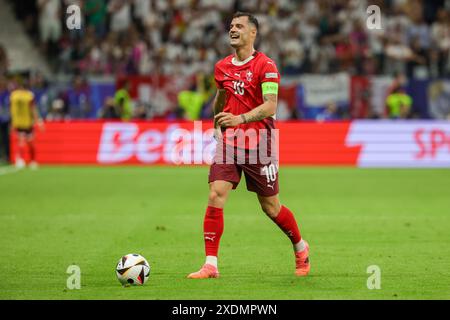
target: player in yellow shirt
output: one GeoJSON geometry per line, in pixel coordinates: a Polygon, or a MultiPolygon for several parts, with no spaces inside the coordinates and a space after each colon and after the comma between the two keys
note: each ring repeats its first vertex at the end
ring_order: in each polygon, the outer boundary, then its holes
{"type": "Polygon", "coordinates": [[[25,88],[24,84],[19,81],[18,88],[12,91],[10,95],[10,105],[11,123],[14,135],[16,134],[18,143],[15,158],[15,166],[22,169],[26,164],[24,155],[28,146],[30,157],[30,162],[29,164],[31,168],[37,168],[35,145],[33,128],[36,123],[42,131],[43,127],[43,123],[39,115],[35,105],[33,92],[25,88]]]}
{"type": "Polygon", "coordinates": [[[394,119],[406,119],[410,112],[413,101],[411,97],[407,94],[403,88],[395,88],[392,92],[386,99],[386,105],[388,109],[389,114],[389,118],[394,119]]]}

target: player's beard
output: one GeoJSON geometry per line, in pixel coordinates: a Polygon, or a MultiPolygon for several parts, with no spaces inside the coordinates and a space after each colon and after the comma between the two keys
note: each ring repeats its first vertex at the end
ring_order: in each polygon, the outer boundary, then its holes
{"type": "Polygon", "coordinates": [[[235,49],[237,49],[241,47],[245,46],[245,42],[241,34],[238,35],[240,36],[236,39],[231,38],[231,35],[230,38],[230,46],[234,48],[235,49]]]}
{"type": "Polygon", "coordinates": [[[230,46],[234,48],[234,49],[238,49],[242,47],[245,47],[246,44],[245,43],[243,40],[243,39],[240,38],[236,40],[239,40],[235,42],[230,41],[230,46]]]}

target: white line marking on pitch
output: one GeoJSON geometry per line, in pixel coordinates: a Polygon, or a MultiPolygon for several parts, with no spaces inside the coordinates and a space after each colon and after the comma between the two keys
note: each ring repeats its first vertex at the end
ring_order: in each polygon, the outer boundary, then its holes
{"type": "Polygon", "coordinates": [[[23,168],[18,168],[11,166],[9,166],[5,168],[0,168],[0,175],[5,175],[13,173],[15,173],[21,170],[23,168]]]}

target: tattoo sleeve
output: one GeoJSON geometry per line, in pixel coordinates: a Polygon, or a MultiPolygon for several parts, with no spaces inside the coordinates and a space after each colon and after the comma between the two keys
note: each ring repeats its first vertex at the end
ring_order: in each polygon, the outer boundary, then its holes
{"type": "Polygon", "coordinates": [[[248,123],[249,122],[254,122],[259,121],[266,118],[267,116],[264,110],[257,110],[255,114],[250,115],[246,117],[248,123]]]}
{"type": "Polygon", "coordinates": [[[275,94],[266,94],[263,96],[264,100],[264,102],[265,103],[249,112],[245,114],[248,123],[249,122],[254,122],[262,120],[273,115],[274,113],[273,107],[274,105],[276,109],[277,99],[277,95],[275,94]],[[270,104],[267,103],[270,102],[270,104]]]}

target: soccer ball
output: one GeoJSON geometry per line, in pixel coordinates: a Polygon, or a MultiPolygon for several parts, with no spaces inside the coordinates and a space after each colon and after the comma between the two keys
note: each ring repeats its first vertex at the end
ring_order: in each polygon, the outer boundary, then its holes
{"type": "Polygon", "coordinates": [[[125,286],[134,285],[143,285],[148,280],[150,273],[150,266],[146,259],[142,256],[138,254],[127,254],[120,259],[117,265],[116,270],[116,274],[118,279],[121,284],[125,286]]]}

